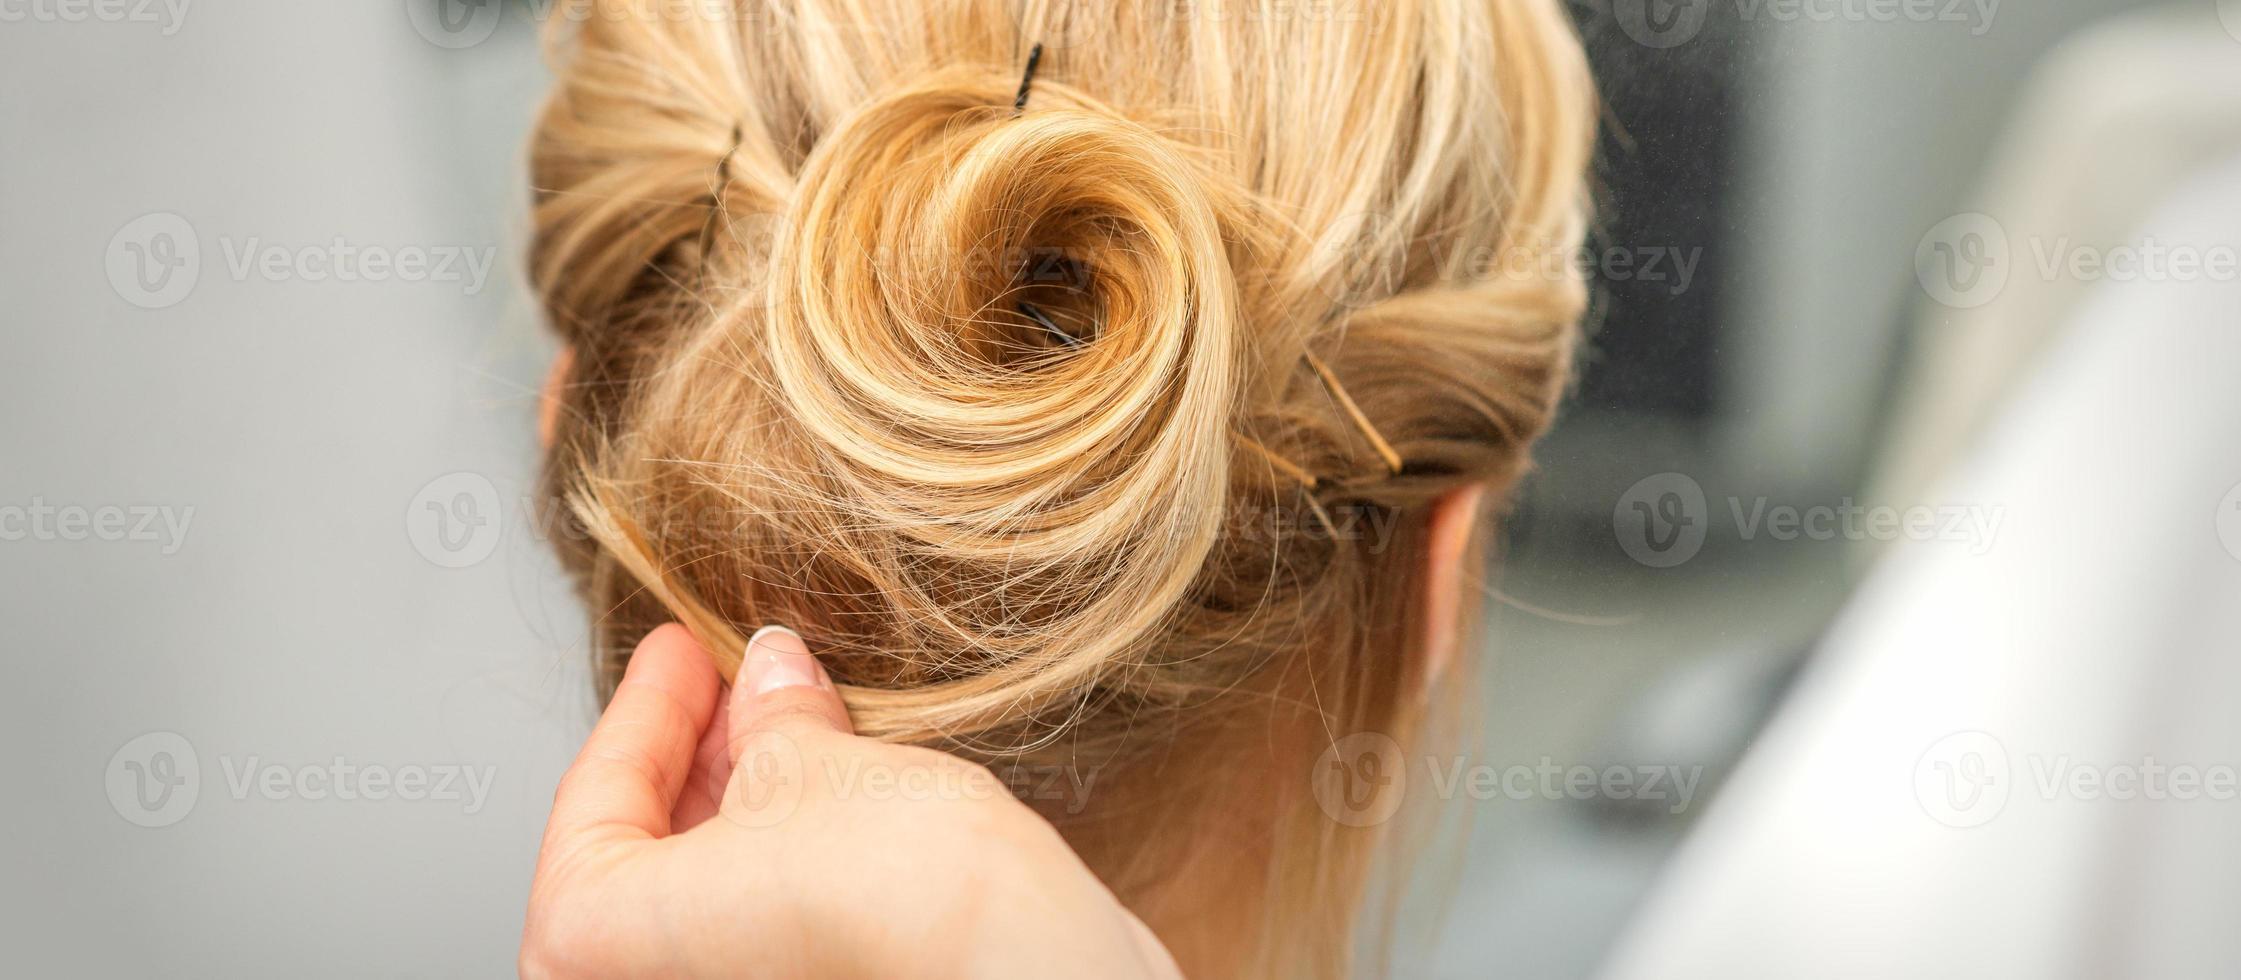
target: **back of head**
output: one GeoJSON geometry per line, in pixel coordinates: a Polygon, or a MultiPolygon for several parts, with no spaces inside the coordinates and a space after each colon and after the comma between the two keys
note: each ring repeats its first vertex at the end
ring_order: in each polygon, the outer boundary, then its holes
{"type": "Polygon", "coordinates": [[[1424,728],[1422,645],[1463,625],[1418,621],[1427,511],[1435,498],[1475,484],[1512,485],[1562,391],[1585,289],[1568,265],[1582,234],[1593,103],[1579,46],[1555,0],[1177,4],[1062,0],[581,0],[554,10],[558,84],[534,135],[535,279],[573,360],[547,484],[577,530],[561,546],[597,618],[602,684],[612,685],[631,643],[658,622],[680,618],[732,666],[754,625],[781,621],[812,637],[865,735],[937,746],[985,761],[1094,773],[1094,796],[1048,809],[1085,856],[1185,960],[1292,974],[1341,966],[1380,828],[1328,823],[1306,795],[1310,764],[1335,735],[1374,730],[1411,745],[1424,728]],[[1020,86],[1030,49],[1044,45],[1030,88],[1020,86]]]}

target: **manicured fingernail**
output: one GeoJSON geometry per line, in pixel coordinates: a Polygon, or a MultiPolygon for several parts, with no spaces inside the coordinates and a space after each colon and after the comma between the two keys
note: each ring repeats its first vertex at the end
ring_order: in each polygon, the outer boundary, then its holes
{"type": "Polygon", "coordinates": [[[744,653],[741,682],[752,695],[758,696],[787,687],[820,687],[826,684],[823,669],[809,653],[801,637],[788,628],[776,625],[767,625],[756,631],[748,642],[744,653]]]}

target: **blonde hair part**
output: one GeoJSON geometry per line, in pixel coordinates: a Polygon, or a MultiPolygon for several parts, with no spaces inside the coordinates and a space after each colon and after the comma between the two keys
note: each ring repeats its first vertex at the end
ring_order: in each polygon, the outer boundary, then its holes
{"type": "Polygon", "coordinates": [[[1514,485],[1566,384],[1585,285],[1530,258],[1572,256],[1583,236],[1594,103],[1582,53],[1556,0],[1213,4],[858,0],[576,0],[552,11],[557,84],[534,135],[535,278],[553,324],[576,353],[547,484],[574,532],[558,543],[596,615],[604,692],[634,640],[663,619],[683,620],[731,672],[754,625],[783,621],[807,635],[839,683],[859,733],[1000,760],[1111,767],[1106,794],[1080,814],[1052,814],[1112,887],[1140,910],[1174,901],[1179,863],[1244,827],[1260,838],[1235,901],[1258,911],[1222,955],[1225,966],[1290,975],[1341,970],[1380,830],[1338,827],[1302,806],[1309,763],[1337,734],[1376,730],[1411,744],[1426,725],[1411,648],[1445,625],[1412,622],[1429,502],[1468,484],[1514,485]],[[1028,46],[1048,43],[1024,111],[1013,110],[1028,46]],[[1190,835],[1166,849],[1125,846],[1156,820],[1190,835]],[[1392,538],[1360,533],[1365,520],[1393,521],[1392,538]]]}

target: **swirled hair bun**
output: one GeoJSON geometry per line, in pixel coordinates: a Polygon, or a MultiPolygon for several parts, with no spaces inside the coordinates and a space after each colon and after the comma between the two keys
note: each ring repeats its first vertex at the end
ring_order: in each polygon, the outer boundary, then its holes
{"type": "Polygon", "coordinates": [[[782,621],[808,636],[841,686],[860,734],[958,752],[993,766],[1094,774],[1087,800],[1034,801],[1191,967],[1291,975],[1343,971],[1382,830],[1334,824],[1314,806],[1308,771],[1337,735],[1372,731],[1414,748],[1431,737],[1420,646],[1468,625],[1418,621],[1430,504],[1455,490],[1513,485],[1564,391],[1586,288],[1573,263],[1585,228],[1594,100],[1579,46],[1556,0],[1232,0],[1223,3],[997,0],[578,0],[548,8],[556,85],[533,134],[534,278],[550,322],[572,352],[547,478],[555,541],[593,611],[604,692],[637,638],[666,619],[686,622],[729,673],[756,625],[782,621]]]}

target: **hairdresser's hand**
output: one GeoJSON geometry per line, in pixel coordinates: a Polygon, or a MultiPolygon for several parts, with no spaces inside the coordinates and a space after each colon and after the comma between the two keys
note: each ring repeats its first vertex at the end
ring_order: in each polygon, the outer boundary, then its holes
{"type": "Polygon", "coordinates": [[[986,769],[931,750],[887,745],[856,737],[824,671],[791,632],[765,631],[754,641],[728,700],[709,657],[685,629],[671,624],[641,642],[606,713],[560,785],[532,886],[520,966],[526,977],[736,977],[1038,976],[1175,977],[1179,972],[1152,934],[1105,889],[1048,824],[1013,797],[986,769]],[[867,794],[862,777],[883,769],[918,792],[867,794]]]}

